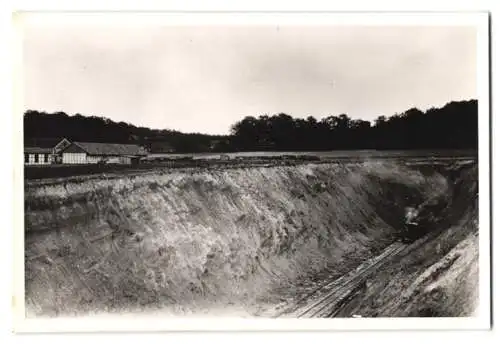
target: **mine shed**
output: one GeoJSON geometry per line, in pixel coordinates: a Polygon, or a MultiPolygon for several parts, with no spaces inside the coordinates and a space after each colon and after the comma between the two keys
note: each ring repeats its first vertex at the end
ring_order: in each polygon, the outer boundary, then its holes
{"type": "Polygon", "coordinates": [[[79,142],[73,142],[62,150],[62,164],[93,164],[102,163],[125,164],[135,164],[139,163],[141,157],[147,156],[147,151],[139,145],[129,144],[101,143],[79,142]]]}

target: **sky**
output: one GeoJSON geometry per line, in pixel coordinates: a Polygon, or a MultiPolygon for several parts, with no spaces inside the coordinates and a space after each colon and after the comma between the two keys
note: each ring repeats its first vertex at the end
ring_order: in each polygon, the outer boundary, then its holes
{"type": "Polygon", "coordinates": [[[63,111],[67,113],[99,116],[152,128],[227,135],[232,124],[246,116],[270,115],[283,112],[295,117],[313,116],[319,119],[331,115],[347,114],[351,118],[371,121],[381,115],[390,116],[414,107],[424,110],[445,105],[450,101],[476,98],[476,32],[474,27],[458,26],[303,26],[281,25],[199,26],[172,26],[150,25],[142,26],[92,25],[25,25],[23,36],[23,72],[24,108],[49,112],[63,111]]]}

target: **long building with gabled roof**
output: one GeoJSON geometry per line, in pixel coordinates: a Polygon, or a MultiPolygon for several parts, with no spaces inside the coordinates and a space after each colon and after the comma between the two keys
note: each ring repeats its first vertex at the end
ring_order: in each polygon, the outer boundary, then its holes
{"type": "Polygon", "coordinates": [[[72,142],[61,150],[60,154],[62,154],[62,164],[84,164],[105,162],[108,163],[124,163],[128,164],[136,162],[142,157],[147,156],[147,151],[141,146],[133,144],[98,143],[92,142],[72,142]]]}

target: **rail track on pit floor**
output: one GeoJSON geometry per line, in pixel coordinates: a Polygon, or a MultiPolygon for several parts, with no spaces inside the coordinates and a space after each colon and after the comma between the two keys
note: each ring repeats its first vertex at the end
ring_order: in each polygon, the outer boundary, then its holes
{"type": "Polygon", "coordinates": [[[349,300],[350,297],[362,290],[364,283],[368,277],[377,271],[391,258],[402,252],[408,245],[396,241],[384,249],[382,253],[375,257],[365,261],[355,269],[344,275],[338,278],[325,280],[320,283],[310,292],[296,300],[291,304],[284,305],[279,309],[272,311],[268,315],[274,318],[280,317],[291,318],[304,318],[333,317],[341,307],[342,304],[349,300]]]}
{"type": "Polygon", "coordinates": [[[405,256],[427,242],[439,236],[442,231],[436,230],[416,240],[412,243],[406,244],[399,241],[394,242],[388,246],[378,255],[361,263],[358,267],[339,277],[330,279],[328,278],[317,285],[314,290],[293,301],[293,304],[285,304],[263,313],[262,315],[274,318],[328,318],[337,316],[342,310],[344,305],[348,304],[350,300],[363,291],[367,280],[383,268],[385,264],[389,263],[391,259],[399,255],[405,256]]]}

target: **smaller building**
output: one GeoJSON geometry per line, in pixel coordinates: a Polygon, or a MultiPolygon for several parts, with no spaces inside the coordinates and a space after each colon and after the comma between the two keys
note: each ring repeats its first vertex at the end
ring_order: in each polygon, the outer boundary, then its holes
{"type": "Polygon", "coordinates": [[[24,165],[44,165],[52,163],[53,159],[52,152],[52,148],[32,147],[24,147],[24,165]]]}

